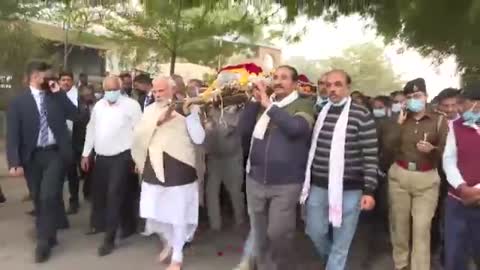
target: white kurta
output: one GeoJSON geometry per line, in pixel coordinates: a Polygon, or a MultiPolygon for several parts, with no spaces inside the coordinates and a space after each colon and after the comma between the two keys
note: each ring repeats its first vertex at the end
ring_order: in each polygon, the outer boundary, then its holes
{"type": "Polygon", "coordinates": [[[184,237],[185,242],[191,241],[198,225],[198,211],[199,207],[198,188],[197,182],[180,186],[166,187],[158,185],[154,185],[144,182],[142,184],[140,207],[140,216],[146,219],[146,226],[144,234],[148,235],[155,234],[162,235],[168,243],[173,243],[173,228],[176,226],[185,226],[186,229],[184,237]]]}

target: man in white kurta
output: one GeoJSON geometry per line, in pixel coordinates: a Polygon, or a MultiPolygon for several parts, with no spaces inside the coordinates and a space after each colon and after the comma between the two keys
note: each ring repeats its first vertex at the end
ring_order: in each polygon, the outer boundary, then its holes
{"type": "Polygon", "coordinates": [[[169,102],[173,96],[174,81],[169,78],[162,77],[154,80],[152,89],[156,102],[146,107],[142,118],[135,130],[134,140],[132,148],[132,156],[143,178],[140,206],[140,216],[146,219],[145,234],[158,234],[164,239],[164,247],[159,257],[161,261],[165,260],[171,253],[172,257],[168,270],[178,270],[182,268],[184,244],[192,239],[198,224],[198,209],[199,205],[197,177],[195,167],[195,150],[194,143],[199,144],[203,142],[204,132],[197,114],[192,114],[185,117],[175,111],[173,106],[169,102]]]}

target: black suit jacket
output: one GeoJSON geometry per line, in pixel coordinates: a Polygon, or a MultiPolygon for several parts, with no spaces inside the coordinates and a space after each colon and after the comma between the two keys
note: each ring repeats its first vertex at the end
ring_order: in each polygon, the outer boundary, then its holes
{"type": "Polygon", "coordinates": [[[147,97],[147,94],[142,93],[138,95],[138,97],[137,101],[139,102],[142,112],[144,111],[145,107],[153,103],[154,103],[154,99],[153,96],[147,104],[146,105],[145,101],[147,97]]]}
{"type": "MultiPolygon", "coordinates": [[[[32,158],[32,154],[36,148],[38,139],[40,122],[40,117],[36,102],[29,88],[25,92],[13,99],[9,106],[7,113],[7,160],[9,168],[20,166],[28,166],[32,158]]],[[[61,91],[55,93],[48,93],[45,97],[48,124],[53,134],[59,149],[59,153],[67,164],[73,160],[72,142],[70,134],[66,124],[66,120],[77,121],[77,109],[73,103],[68,99],[65,92],[61,91]]]]}
{"type": "Polygon", "coordinates": [[[86,128],[89,121],[91,113],[90,109],[93,108],[94,104],[87,104],[79,98],[78,100],[77,117],[77,121],[73,122],[72,134],[72,138],[73,148],[77,158],[83,151],[84,144],[86,133],[86,128]]]}

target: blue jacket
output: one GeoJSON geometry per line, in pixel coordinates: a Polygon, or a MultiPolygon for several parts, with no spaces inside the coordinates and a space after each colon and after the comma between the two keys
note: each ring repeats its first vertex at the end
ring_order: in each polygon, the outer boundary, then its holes
{"type": "MultiPolygon", "coordinates": [[[[303,183],[311,137],[312,128],[314,120],[313,115],[313,101],[306,99],[300,98],[283,108],[273,105],[267,113],[270,118],[270,122],[263,140],[260,140],[252,137],[252,133],[256,123],[264,110],[260,104],[255,102],[247,103],[239,122],[239,129],[244,143],[253,139],[250,154],[250,170],[248,175],[256,181],[268,185],[297,184],[303,183]]],[[[249,147],[247,144],[243,147],[249,147]]]]}

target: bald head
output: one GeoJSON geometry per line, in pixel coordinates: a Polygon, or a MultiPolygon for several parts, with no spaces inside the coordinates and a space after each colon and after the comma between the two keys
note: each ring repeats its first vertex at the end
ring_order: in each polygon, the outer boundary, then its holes
{"type": "Polygon", "coordinates": [[[156,78],[155,78],[152,83],[152,93],[154,96],[156,101],[160,102],[166,100],[172,99],[174,92],[175,82],[172,78],[168,77],[161,76],[156,78]]]}
{"type": "Polygon", "coordinates": [[[108,75],[103,81],[103,87],[104,91],[112,91],[117,90],[121,88],[121,80],[118,76],[112,75],[108,75]]]}

